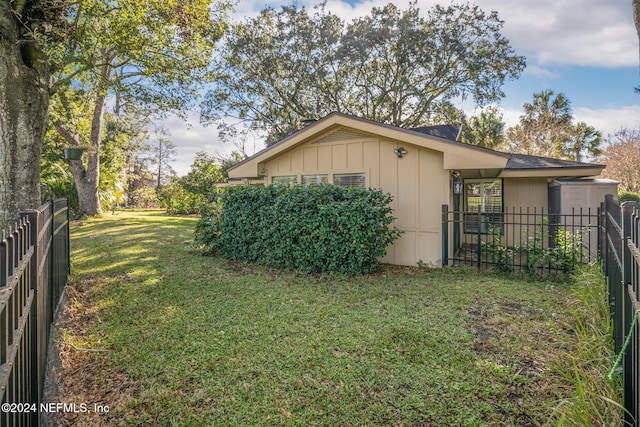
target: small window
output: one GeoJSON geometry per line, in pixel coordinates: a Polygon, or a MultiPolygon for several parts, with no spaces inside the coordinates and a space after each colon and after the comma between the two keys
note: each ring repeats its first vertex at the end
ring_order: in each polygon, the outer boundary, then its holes
{"type": "Polygon", "coordinates": [[[333,181],[334,185],[340,186],[355,187],[366,187],[366,175],[363,173],[359,173],[357,174],[337,174],[333,176],[333,181]]]}
{"type": "Polygon", "coordinates": [[[465,232],[470,233],[487,233],[489,230],[489,225],[498,228],[502,227],[503,197],[502,180],[498,179],[483,180],[469,179],[464,181],[465,224],[465,232]]]}
{"type": "Polygon", "coordinates": [[[324,174],[325,175],[303,175],[302,178],[302,183],[307,185],[314,184],[327,184],[328,182],[328,175],[324,174]]]}
{"type": "Polygon", "coordinates": [[[296,183],[297,182],[297,178],[294,174],[293,176],[276,176],[272,177],[272,184],[276,184],[291,185],[296,183]]]}

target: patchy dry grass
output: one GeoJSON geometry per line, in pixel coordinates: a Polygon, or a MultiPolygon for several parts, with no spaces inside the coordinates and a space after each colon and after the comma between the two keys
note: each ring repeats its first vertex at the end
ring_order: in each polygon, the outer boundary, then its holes
{"type": "Polygon", "coordinates": [[[75,272],[67,319],[58,323],[64,378],[61,401],[107,405],[109,413],[62,414],[61,423],[84,425],[276,425],[325,426],[343,425],[448,426],[507,425],[534,426],[552,423],[556,406],[575,392],[572,383],[554,370],[573,334],[568,285],[550,282],[533,283],[463,270],[430,270],[384,266],[374,275],[353,278],[286,272],[194,254],[189,248],[194,220],[146,213],[121,213],[72,226],[72,259],[75,272]]]}

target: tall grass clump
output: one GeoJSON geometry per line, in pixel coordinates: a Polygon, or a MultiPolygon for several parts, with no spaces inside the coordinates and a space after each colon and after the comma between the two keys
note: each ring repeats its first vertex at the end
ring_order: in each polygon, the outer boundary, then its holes
{"type": "Polygon", "coordinates": [[[573,283],[570,295],[569,305],[572,315],[572,322],[569,326],[569,334],[557,331],[562,350],[557,364],[554,368],[558,375],[563,378],[574,392],[560,401],[549,424],[557,426],[619,426],[622,422],[624,411],[622,404],[622,390],[620,378],[608,378],[615,361],[613,334],[613,324],[610,317],[606,283],[600,264],[591,264],[582,267],[575,271],[572,278],[573,283]]]}

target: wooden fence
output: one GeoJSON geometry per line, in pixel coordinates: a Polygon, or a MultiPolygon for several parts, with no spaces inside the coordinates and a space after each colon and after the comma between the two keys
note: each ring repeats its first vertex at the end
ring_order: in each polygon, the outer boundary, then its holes
{"type": "Polygon", "coordinates": [[[2,397],[2,409],[0,413],[0,426],[35,426],[39,425],[50,328],[56,308],[68,279],[70,265],[69,256],[69,211],[67,199],[58,199],[47,203],[36,210],[22,212],[20,221],[10,230],[2,232],[0,244],[0,393],[2,397]]]}
{"type": "Polygon", "coordinates": [[[609,300],[614,330],[614,349],[617,355],[622,356],[622,362],[618,369],[622,375],[624,386],[625,425],[636,425],[640,418],[640,328],[638,324],[638,316],[640,312],[640,248],[640,203],[624,203],[620,205],[612,196],[608,196],[601,205],[599,217],[600,251],[609,292],[609,300]]]}

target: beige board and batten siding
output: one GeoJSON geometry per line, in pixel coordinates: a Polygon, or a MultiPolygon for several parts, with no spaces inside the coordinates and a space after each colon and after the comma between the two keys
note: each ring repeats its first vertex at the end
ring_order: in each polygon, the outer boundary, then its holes
{"type": "Polygon", "coordinates": [[[533,231],[531,225],[517,225],[529,222],[533,223],[535,222],[542,223],[542,215],[548,213],[548,183],[546,178],[503,178],[503,197],[505,216],[504,221],[508,224],[512,224],[505,227],[503,238],[503,243],[512,246],[517,246],[523,244],[522,239],[529,238],[533,231]]]}
{"type": "Polygon", "coordinates": [[[503,178],[504,204],[505,209],[512,210],[513,208],[526,210],[541,212],[541,210],[548,211],[548,183],[546,178],[503,178]]]}
{"type": "Polygon", "coordinates": [[[364,173],[366,177],[366,186],[379,188],[393,196],[392,206],[396,220],[395,225],[403,232],[402,236],[387,249],[387,254],[380,262],[402,265],[415,265],[420,261],[441,266],[441,204],[449,198],[449,173],[443,169],[443,153],[403,142],[394,141],[348,130],[341,130],[302,144],[265,162],[262,166],[267,183],[271,183],[275,176],[296,176],[299,183],[305,175],[327,175],[329,184],[333,182],[334,175],[348,173],[364,173]],[[399,159],[393,151],[402,145],[409,152],[399,159]]]}

